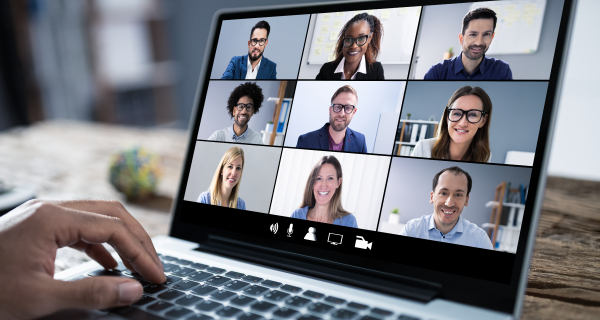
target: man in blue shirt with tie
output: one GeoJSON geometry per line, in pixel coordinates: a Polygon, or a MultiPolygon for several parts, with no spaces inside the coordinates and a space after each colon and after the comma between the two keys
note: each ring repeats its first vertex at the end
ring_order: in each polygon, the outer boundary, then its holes
{"type": "Polygon", "coordinates": [[[463,19],[463,24],[462,31],[458,36],[463,51],[457,56],[442,62],[431,67],[424,77],[425,80],[512,80],[512,73],[508,64],[504,61],[486,57],[485,54],[489,48],[494,37],[494,33],[497,21],[496,13],[492,10],[488,8],[478,8],[467,13],[463,19]]]}
{"type": "Polygon", "coordinates": [[[468,205],[469,195],[472,185],[472,180],[470,176],[467,172],[456,166],[441,170],[433,179],[433,187],[430,196],[430,201],[433,205],[434,210],[433,214],[410,220],[401,231],[400,235],[481,248],[486,249],[493,250],[492,244],[486,232],[475,224],[471,223],[460,216],[464,207],[468,205]]]}
{"type": "Polygon", "coordinates": [[[248,54],[243,56],[234,56],[231,60],[226,70],[223,74],[221,79],[276,79],[276,64],[262,55],[268,44],[268,37],[270,33],[270,26],[267,21],[260,21],[252,28],[248,45],[248,54]]]}

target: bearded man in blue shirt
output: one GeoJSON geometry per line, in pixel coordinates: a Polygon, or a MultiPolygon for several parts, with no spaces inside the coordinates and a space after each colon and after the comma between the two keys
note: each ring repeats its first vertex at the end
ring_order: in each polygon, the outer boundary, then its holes
{"type": "Polygon", "coordinates": [[[485,54],[488,50],[494,37],[497,20],[496,13],[492,10],[488,8],[478,8],[467,13],[463,19],[463,24],[462,31],[458,36],[462,51],[458,56],[446,60],[431,67],[424,77],[425,80],[512,80],[512,73],[508,64],[504,61],[486,57],[485,54]]]}
{"type": "Polygon", "coordinates": [[[469,195],[472,187],[472,180],[469,174],[461,168],[455,166],[441,170],[436,174],[433,180],[433,187],[430,196],[430,201],[433,205],[434,213],[420,218],[413,219],[408,222],[401,231],[400,235],[468,246],[486,249],[493,250],[492,244],[486,232],[474,224],[461,217],[464,206],[468,206],[469,195]]]}

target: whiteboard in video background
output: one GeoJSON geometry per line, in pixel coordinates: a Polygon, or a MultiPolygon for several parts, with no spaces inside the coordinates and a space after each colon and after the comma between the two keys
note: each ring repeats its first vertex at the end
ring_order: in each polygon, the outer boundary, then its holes
{"type": "Polygon", "coordinates": [[[538,47],[546,4],[546,0],[529,0],[527,1],[495,1],[472,3],[470,10],[482,7],[488,7],[495,11],[498,19],[495,31],[495,35],[487,55],[498,54],[535,53],[538,47]]]}
{"type": "Polygon", "coordinates": [[[316,23],[310,45],[310,50],[308,60],[308,64],[323,64],[335,60],[335,46],[340,32],[346,22],[359,13],[366,12],[379,18],[383,26],[384,32],[380,47],[380,51],[377,61],[383,64],[406,64],[410,63],[420,16],[421,7],[409,7],[407,8],[396,8],[358,11],[325,13],[315,15],[311,15],[311,19],[316,19],[316,23]]]}

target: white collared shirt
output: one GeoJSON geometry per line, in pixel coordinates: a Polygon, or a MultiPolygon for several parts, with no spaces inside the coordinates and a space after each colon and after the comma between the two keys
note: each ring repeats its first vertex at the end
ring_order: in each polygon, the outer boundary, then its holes
{"type": "Polygon", "coordinates": [[[252,71],[252,65],[248,55],[247,62],[247,71],[245,79],[256,79],[259,68],[262,60],[262,55],[261,57],[258,64],[257,65],[254,69],[254,71],[252,71]]]}
{"type": "MultiPolygon", "coordinates": [[[[356,73],[360,73],[367,74],[365,56],[363,55],[359,64],[357,71],[350,79],[353,80],[356,78],[356,73]]],[[[334,73],[342,73],[341,79],[344,80],[345,78],[344,71],[344,67],[345,59],[343,56],[342,59],[338,65],[334,73]]]]}

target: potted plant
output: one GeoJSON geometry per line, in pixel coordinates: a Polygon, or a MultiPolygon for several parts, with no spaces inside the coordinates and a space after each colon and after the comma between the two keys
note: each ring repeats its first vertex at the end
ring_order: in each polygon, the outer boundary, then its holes
{"type": "Polygon", "coordinates": [[[394,208],[390,213],[388,219],[388,223],[393,224],[399,224],[400,212],[398,208],[394,208]]]}
{"type": "Polygon", "coordinates": [[[409,120],[410,120],[411,116],[411,113],[407,113],[406,115],[406,119],[409,120]]]}
{"type": "Polygon", "coordinates": [[[443,59],[446,60],[452,58],[454,54],[453,53],[453,47],[450,47],[447,52],[444,53],[443,59]]]}
{"type": "Polygon", "coordinates": [[[273,131],[273,123],[272,121],[268,121],[266,127],[265,132],[270,133],[273,131]]]}

